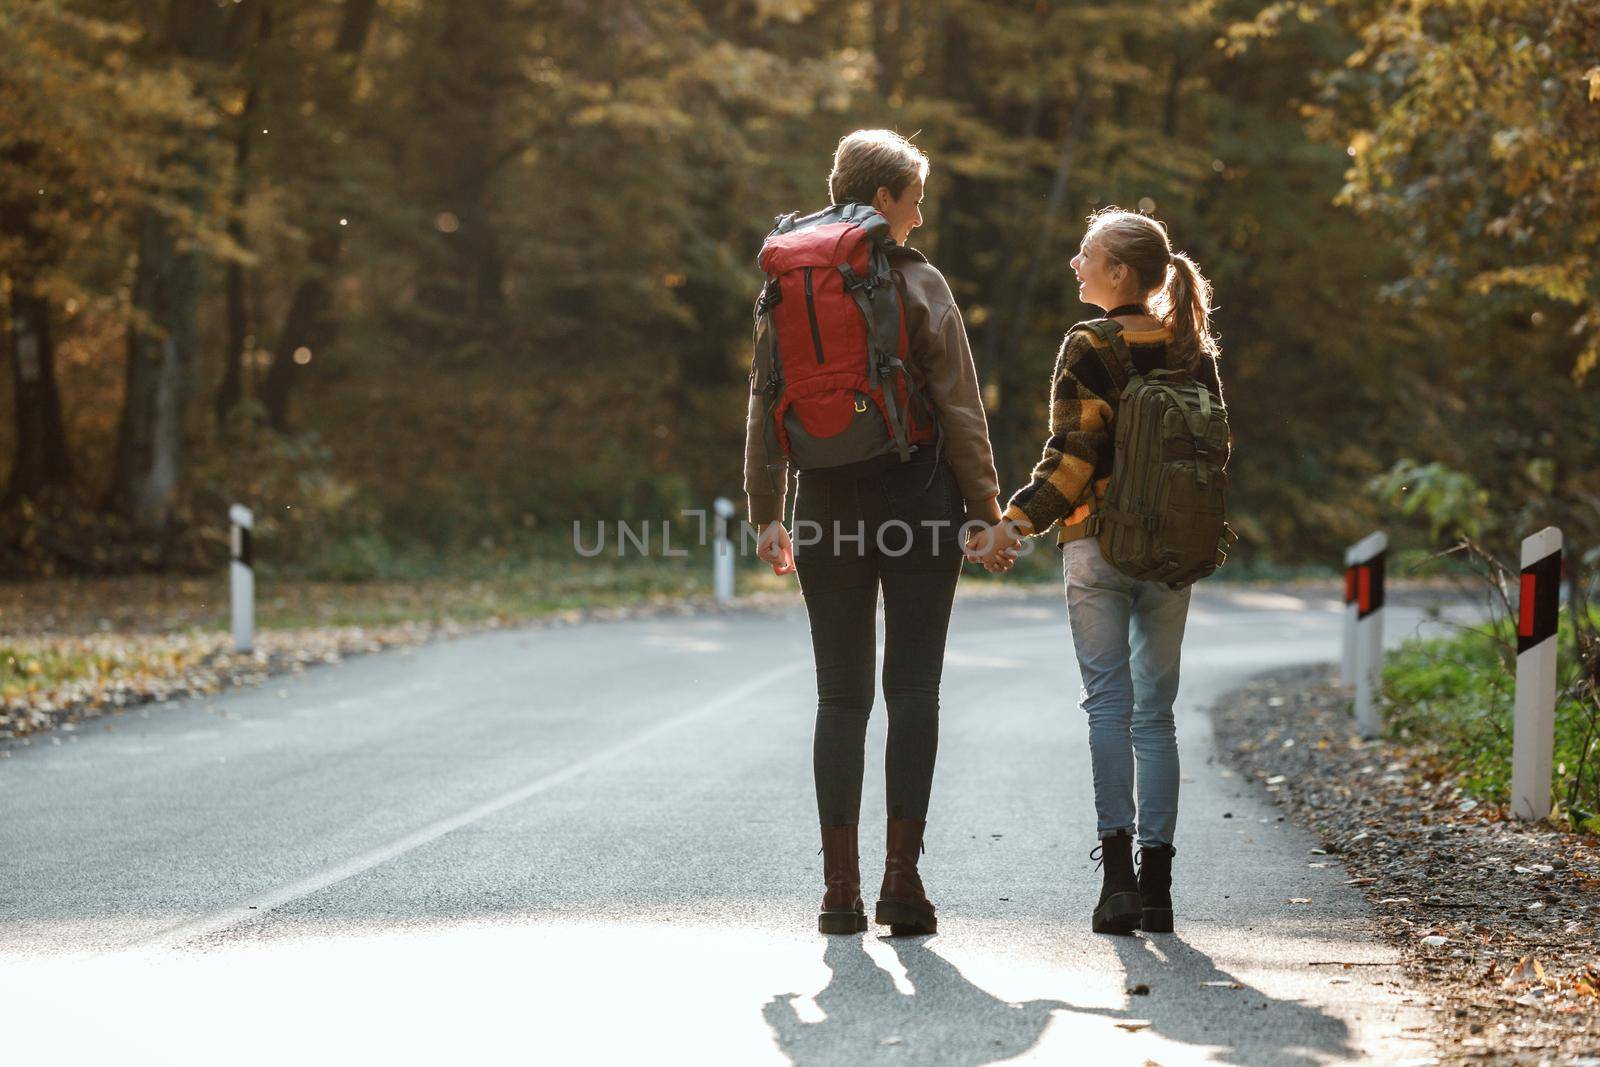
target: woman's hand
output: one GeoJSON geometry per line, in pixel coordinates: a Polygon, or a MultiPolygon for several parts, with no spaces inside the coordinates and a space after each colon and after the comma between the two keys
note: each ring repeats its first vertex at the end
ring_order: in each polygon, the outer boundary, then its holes
{"type": "Polygon", "coordinates": [[[1010,520],[1003,519],[985,530],[976,530],[968,537],[965,547],[968,560],[980,563],[991,573],[1003,573],[1010,570],[1018,555],[1021,541],[1016,524],[1010,520]]]}
{"type": "Polygon", "coordinates": [[[1004,574],[1013,568],[1018,549],[1013,547],[1001,550],[993,556],[984,557],[980,561],[987,571],[992,574],[1004,574]]]}
{"type": "Polygon", "coordinates": [[[792,544],[789,533],[780,520],[774,520],[762,532],[758,540],[757,551],[758,557],[772,566],[775,574],[780,575],[794,572],[795,568],[792,544]]]}

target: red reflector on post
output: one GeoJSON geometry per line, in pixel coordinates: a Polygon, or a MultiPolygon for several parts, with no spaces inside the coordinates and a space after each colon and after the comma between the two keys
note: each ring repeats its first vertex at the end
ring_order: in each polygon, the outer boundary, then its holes
{"type": "Polygon", "coordinates": [[[1518,636],[1529,637],[1533,636],[1535,624],[1535,610],[1537,586],[1537,576],[1530,573],[1523,573],[1521,577],[1518,636]]]}
{"type": "Polygon", "coordinates": [[[1365,614],[1371,610],[1371,567],[1364,565],[1358,568],[1358,608],[1360,613],[1365,614]]]}
{"type": "Polygon", "coordinates": [[[1352,567],[1347,567],[1345,574],[1345,587],[1344,604],[1354,603],[1357,599],[1356,588],[1356,568],[1352,567]]]}

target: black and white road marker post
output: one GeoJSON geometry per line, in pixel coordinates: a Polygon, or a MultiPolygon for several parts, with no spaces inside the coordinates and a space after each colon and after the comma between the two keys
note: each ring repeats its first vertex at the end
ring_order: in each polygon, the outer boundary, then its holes
{"type": "Polygon", "coordinates": [[[730,601],[734,594],[734,547],[729,535],[729,523],[735,513],[735,507],[732,501],[725,497],[718,497],[714,502],[715,519],[714,534],[714,598],[719,603],[730,601]]]}
{"type": "Polygon", "coordinates": [[[253,651],[254,619],[254,591],[252,538],[253,514],[247,507],[236,504],[230,508],[229,515],[231,523],[231,547],[230,582],[232,625],[235,650],[241,652],[253,651]]]}
{"type": "Polygon", "coordinates": [[[1387,535],[1376,531],[1352,547],[1355,620],[1353,646],[1356,726],[1363,738],[1375,738],[1381,733],[1382,725],[1378,709],[1377,692],[1381,678],[1383,658],[1384,585],[1387,535]]]}
{"type": "Polygon", "coordinates": [[[1531,820],[1545,820],[1551,809],[1554,715],[1556,691],[1557,640],[1563,540],[1560,530],[1549,526],[1522,541],[1520,591],[1517,636],[1517,665],[1513,741],[1511,805],[1514,816],[1531,820]]]}

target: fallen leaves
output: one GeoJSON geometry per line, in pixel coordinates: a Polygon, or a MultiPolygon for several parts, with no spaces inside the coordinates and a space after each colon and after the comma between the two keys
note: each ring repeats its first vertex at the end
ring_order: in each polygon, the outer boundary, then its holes
{"type": "Polygon", "coordinates": [[[1595,964],[1586,965],[1581,971],[1555,976],[1547,973],[1541,961],[1533,955],[1526,955],[1500,982],[1501,991],[1511,996],[1515,1004],[1567,1013],[1585,1010],[1594,1011],[1600,1004],[1600,968],[1595,964]]]}
{"type": "Polygon", "coordinates": [[[0,705],[0,737],[25,737],[58,725],[69,726],[82,719],[146,703],[217,692],[227,688],[259,684],[272,675],[295,672],[317,663],[336,663],[351,654],[422,642],[430,635],[427,627],[403,625],[370,630],[361,627],[319,628],[257,633],[254,651],[235,652],[228,633],[118,634],[34,637],[26,644],[39,657],[72,666],[7,687],[0,705]]]}
{"type": "MultiPolygon", "coordinates": [[[[1595,839],[1505,818],[1504,807],[1466,796],[1446,765],[1425,749],[1356,737],[1333,667],[1277,671],[1222,699],[1212,711],[1219,746],[1243,779],[1259,783],[1269,798],[1317,836],[1305,876],[1335,879],[1362,891],[1374,906],[1374,921],[1401,950],[1404,973],[1418,995],[1444,998],[1449,1010],[1439,1015],[1444,1059],[1516,1060],[1537,1047],[1552,1063],[1592,1054],[1600,1043],[1600,953],[1594,934],[1600,922],[1600,845],[1595,839]],[[1338,858],[1347,872],[1317,870],[1323,856],[1338,858]]],[[[1393,966],[1382,962],[1323,960],[1310,964],[1349,974],[1353,968],[1393,966]]]]}

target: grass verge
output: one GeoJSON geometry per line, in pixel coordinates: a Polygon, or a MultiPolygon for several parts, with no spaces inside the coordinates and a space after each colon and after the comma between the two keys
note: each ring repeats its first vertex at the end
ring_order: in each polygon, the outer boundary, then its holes
{"type": "MultiPolygon", "coordinates": [[[[1510,621],[1468,628],[1449,638],[1409,642],[1386,658],[1383,682],[1387,729],[1394,739],[1427,745],[1470,794],[1483,801],[1502,802],[1510,793],[1515,683],[1515,631],[1510,621]]],[[[1592,693],[1584,700],[1573,694],[1579,666],[1574,655],[1570,620],[1563,614],[1558,644],[1558,699],[1556,711],[1552,800],[1554,818],[1566,818],[1574,828],[1600,834],[1600,706],[1592,693]]]]}

